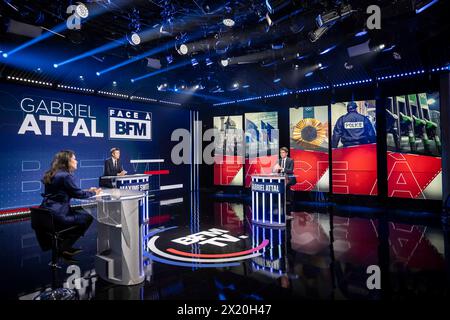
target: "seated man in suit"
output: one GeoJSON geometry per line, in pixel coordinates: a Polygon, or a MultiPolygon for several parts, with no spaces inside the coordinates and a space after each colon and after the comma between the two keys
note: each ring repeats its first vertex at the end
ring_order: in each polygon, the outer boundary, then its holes
{"type": "Polygon", "coordinates": [[[110,150],[111,154],[111,158],[105,160],[104,167],[104,176],[123,176],[127,173],[124,169],[120,160],[120,149],[118,148],[113,148],[110,150]]]}
{"type": "Polygon", "coordinates": [[[296,178],[294,174],[294,163],[293,159],[289,158],[288,155],[289,150],[285,147],[281,147],[283,148],[280,148],[280,158],[277,164],[274,165],[273,171],[278,173],[285,174],[287,179],[286,190],[286,194],[288,199],[291,201],[293,195],[291,189],[290,191],[290,187],[296,184],[296,178]]]}

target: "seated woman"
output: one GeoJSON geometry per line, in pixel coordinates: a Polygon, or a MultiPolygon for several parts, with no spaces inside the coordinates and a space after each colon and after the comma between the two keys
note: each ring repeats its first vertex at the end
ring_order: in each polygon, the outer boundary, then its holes
{"type": "Polygon", "coordinates": [[[71,198],[76,198],[81,199],[88,198],[100,193],[101,189],[97,188],[91,188],[87,191],[82,190],[76,185],[72,174],[77,168],[77,160],[73,151],[60,151],[55,156],[52,162],[51,167],[45,174],[43,178],[43,182],[45,186],[44,198],[40,207],[49,210],[53,215],[56,228],[62,230],[73,226],[77,226],[71,234],[63,240],[60,253],[65,258],[69,258],[82,250],[71,248],[81,235],[83,235],[89,227],[93,220],[92,216],[83,210],[75,210],[70,207],[70,202],[71,198]]]}

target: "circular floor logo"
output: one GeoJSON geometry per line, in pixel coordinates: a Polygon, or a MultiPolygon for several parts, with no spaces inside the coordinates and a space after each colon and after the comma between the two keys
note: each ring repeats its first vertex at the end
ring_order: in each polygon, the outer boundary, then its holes
{"type": "Polygon", "coordinates": [[[244,260],[254,258],[260,256],[263,249],[269,244],[269,240],[265,239],[256,246],[252,247],[247,235],[233,235],[229,231],[216,228],[210,228],[200,232],[192,233],[188,227],[172,227],[158,230],[151,233],[147,236],[147,251],[145,255],[154,261],[178,266],[193,267],[220,267],[237,266],[244,260]]]}

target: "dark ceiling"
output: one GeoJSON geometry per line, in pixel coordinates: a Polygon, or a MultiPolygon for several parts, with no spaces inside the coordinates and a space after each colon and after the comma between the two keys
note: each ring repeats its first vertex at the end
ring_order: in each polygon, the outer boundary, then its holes
{"type": "Polygon", "coordinates": [[[0,0],[0,50],[4,53],[14,53],[5,58],[0,57],[1,77],[12,76],[23,77],[70,86],[83,87],[151,98],[155,97],[187,103],[201,102],[212,103],[279,92],[373,78],[394,73],[429,69],[447,64],[450,60],[449,21],[449,0],[438,1],[422,12],[415,12],[430,0],[398,0],[394,1],[374,0],[328,0],[284,1],[280,0],[228,1],[189,1],[155,0],[127,1],[119,0],[83,1],[89,9],[89,17],[81,22],[81,30],[69,30],[65,27],[45,39],[29,45],[30,41],[43,38],[24,36],[26,27],[10,27],[17,21],[41,28],[56,30],[68,20],[67,7],[76,1],[32,1],[0,0]],[[318,29],[316,17],[334,11],[341,15],[317,41],[312,41],[310,33],[318,29]],[[368,5],[378,5],[381,9],[381,30],[367,30],[366,22],[369,16],[366,12],[368,5]],[[152,38],[134,47],[127,40],[133,31],[152,38]],[[134,61],[99,76],[95,73],[130,60],[134,61]],[[83,57],[56,68],[52,66],[85,53],[83,57]],[[189,52],[182,56],[177,50],[183,43],[188,45],[189,52]],[[230,16],[235,22],[234,27],[225,26],[222,20],[230,16]],[[24,44],[28,45],[18,52],[12,51],[24,44]],[[351,5],[351,13],[345,14],[347,5],[351,5]],[[227,66],[222,66],[221,61],[228,62],[227,66]]]}

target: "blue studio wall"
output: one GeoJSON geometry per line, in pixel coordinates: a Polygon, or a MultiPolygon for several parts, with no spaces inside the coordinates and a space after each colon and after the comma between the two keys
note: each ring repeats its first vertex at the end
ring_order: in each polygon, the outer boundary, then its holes
{"type": "Polygon", "coordinates": [[[75,173],[76,180],[83,189],[98,185],[98,179],[103,173],[103,162],[109,155],[109,148],[116,147],[121,148],[121,159],[128,174],[141,173],[147,170],[164,170],[166,174],[157,176],[153,179],[156,189],[161,185],[182,184],[187,187],[189,180],[189,165],[174,165],[170,158],[172,147],[179,142],[171,142],[171,133],[178,128],[189,129],[189,110],[171,106],[143,104],[129,101],[82,95],[4,83],[0,83],[0,135],[1,139],[0,160],[0,210],[26,207],[40,203],[43,190],[42,176],[49,167],[55,153],[66,148],[75,151],[78,162],[78,169],[75,173]],[[164,159],[164,163],[142,164],[130,164],[130,159],[164,159]]]}

